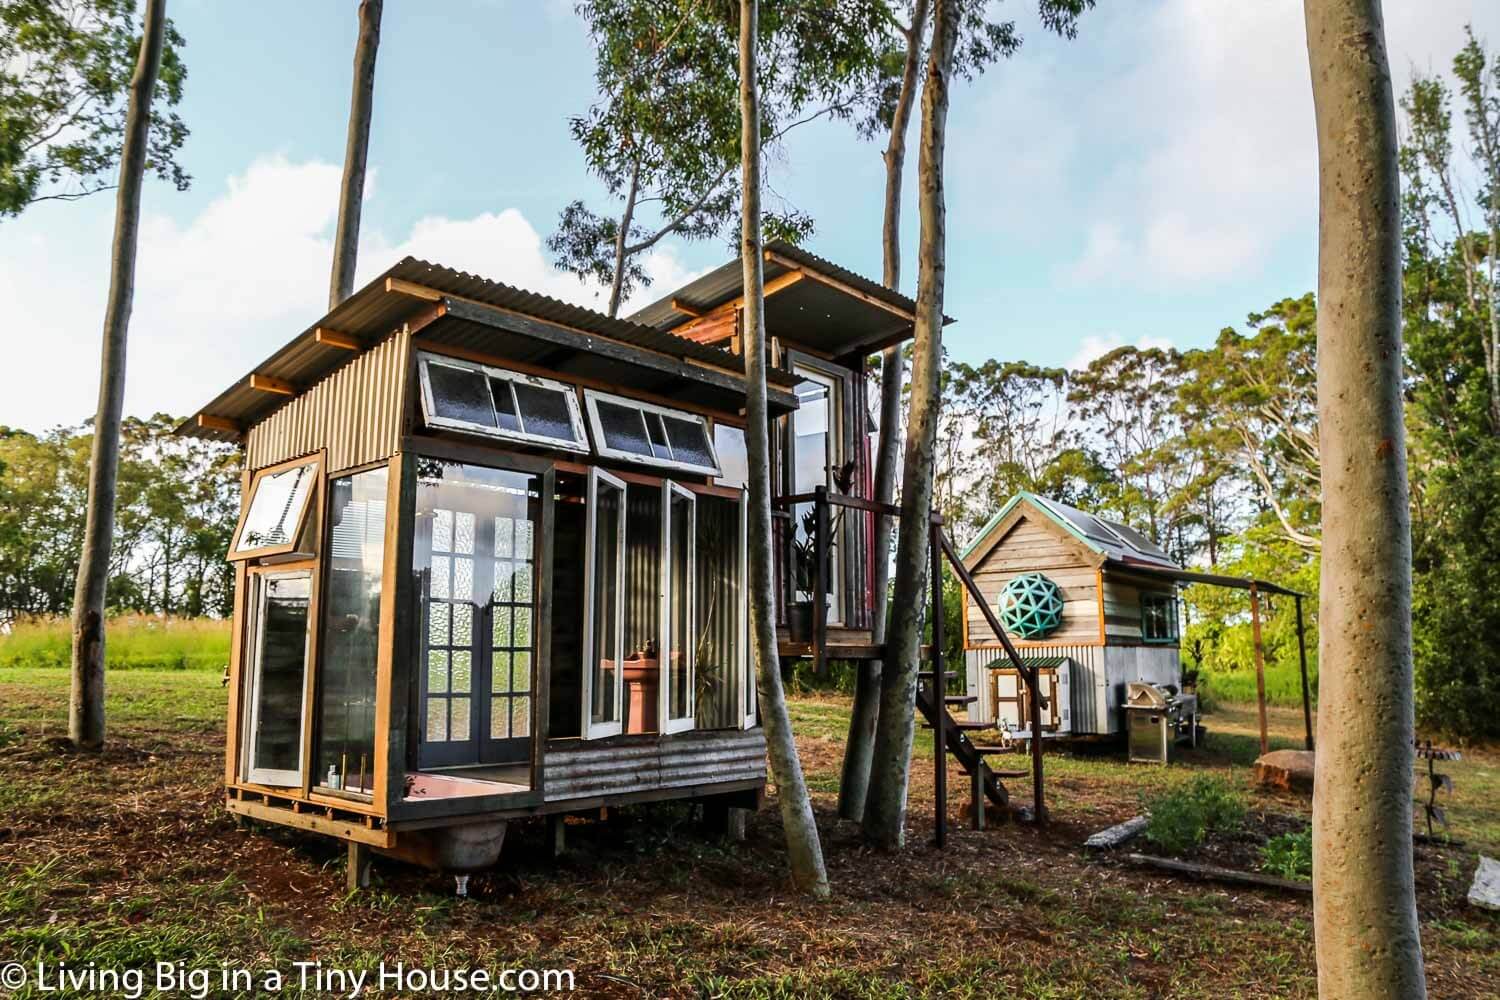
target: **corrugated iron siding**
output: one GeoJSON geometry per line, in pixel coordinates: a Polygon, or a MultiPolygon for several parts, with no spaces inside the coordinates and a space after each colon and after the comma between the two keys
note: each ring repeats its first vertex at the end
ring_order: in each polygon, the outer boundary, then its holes
{"type": "Polygon", "coordinates": [[[563,749],[549,744],[544,759],[544,798],[546,802],[760,779],[766,777],[764,732],[757,728],[744,731],[734,730],[690,733],[664,738],[656,742],[604,745],[583,741],[563,749]]]}
{"type": "Polygon", "coordinates": [[[246,466],[252,470],[327,448],[330,473],[387,458],[398,450],[410,337],[398,331],[326,377],[249,429],[246,447],[246,466]]]}
{"type": "MultiPolygon", "coordinates": [[[[1070,680],[1072,731],[1077,735],[1106,734],[1119,728],[1109,714],[1108,682],[1104,667],[1105,647],[1094,645],[1050,645],[1045,647],[1024,647],[1017,649],[1023,659],[1059,657],[1069,658],[1073,664],[1070,680]]],[[[991,721],[996,717],[989,682],[989,667],[1005,665],[995,662],[1007,659],[1000,648],[981,648],[966,650],[966,683],[967,693],[980,699],[970,705],[970,719],[976,721],[991,721]]]]}
{"type": "Polygon", "coordinates": [[[741,646],[740,611],[746,600],[740,591],[739,503],[725,498],[702,496],[697,499],[696,605],[697,679],[696,722],[706,728],[730,727],[738,723],[737,661],[741,646]]]}

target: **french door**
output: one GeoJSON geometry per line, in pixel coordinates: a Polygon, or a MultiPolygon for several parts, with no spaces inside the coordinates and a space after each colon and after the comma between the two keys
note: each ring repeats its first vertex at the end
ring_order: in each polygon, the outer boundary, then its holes
{"type": "Polygon", "coordinates": [[[537,546],[541,518],[540,475],[425,460],[419,479],[414,561],[422,613],[418,767],[427,768],[529,761],[534,718],[535,662],[538,589],[537,546]]]}
{"type": "Polygon", "coordinates": [[[690,491],[669,479],[663,488],[661,591],[661,675],[658,716],[663,734],[677,733],[695,728],[696,635],[696,496],[690,491]]]}

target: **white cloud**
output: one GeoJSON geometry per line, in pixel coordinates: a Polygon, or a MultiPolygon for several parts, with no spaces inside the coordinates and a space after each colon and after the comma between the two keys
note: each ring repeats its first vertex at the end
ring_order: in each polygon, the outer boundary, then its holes
{"type": "MultiPolygon", "coordinates": [[[[260,159],[226,182],[225,190],[185,225],[148,210],[141,225],[136,289],[129,341],[126,413],[141,415],[163,410],[180,414],[195,410],[321,315],[326,305],[339,168],[323,162],[294,163],[276,155],[260,159]]],[[[107,288],[109,235],[113,204],[101,201],[60,213],[38,209],[0,229],[0,300],[8,304],[13,362],[0,370],[0,423],[34,429],[77,422],[94,412],[100,328],[107,288]]],[[[397,239],[366,226],[361,242],[358,282],[365,282],[404,255],[412,255],[593,308],[603,305],[597,290],[552,267],[539,234],[517,209],[507,209],[463,219],[427,215],[397,239]]],[[[694,277],[671,247],[653,251],[643,263],[656,283],[626,304],[623,313],[694,277]]],[[[366,189],[367,204],[377,188],[373,171],[366,189]]]]}
{"type": "MultiPolygon", "coordinates": [[[[1112,331],[1107,333],[1090,335],[1084,337],[1074,354],[1067,361],[1065,367],[1070,371],[1077,371],[1085,368],[1093,361],[1126,344],[1125,338],[1117,332],[1112,331]]],[[[1174,346],[1168,338],[1146,335],[1139,338],[1133,345],[1141,350],[1156,349],[1170,349],[1174,346]]]]}
{"type": "MultiPolygon", "coordinates": [[[[1200,0],[1165,0],[1144,16],[1134,9],[1083,27],[1085,39],[1106,32],[1112,47],[1133,48],[1140,53],[1120,79],[1079,108],[1065,109],[1082,116],[1099,139],[1123,144],[1116,158],[1096,174],[1091,198],[1095,219],[1075,260],[1062,271],[1074,281],[1161,285],[1228,280],[1262,267],[1280,240],[1309,230],[1316,220],[1316,148],[1302,4],[1296,0],[1264,0],[1254,3],[1205,3],[1200,0]]],[[[1397,95],[1408,85],[1412,68],[1445,70],[1462,41],[1462,24],[1473,20],[1479,30],[1500,28],[1500,19],[1471,0],[1432,0],[1420,4],[1386,4],[1386,34],[1397,95]]]]}

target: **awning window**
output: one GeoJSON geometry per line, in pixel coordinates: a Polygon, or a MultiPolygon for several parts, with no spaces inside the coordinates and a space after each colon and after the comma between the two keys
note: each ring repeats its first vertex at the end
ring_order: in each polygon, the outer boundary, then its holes
{"type": "Polygon", "coordinates": [[[701,416],[653,404],[585,389],[585,398],[598,452],[601,456],[713,476],[720,475],[719,463],[710,438],[706,420],[701,416]]]}
{"type": "Polygon", "coordinates": [[[249,499],[232,541],[228,558],[234,560],[283,554],[292,551],[298,543],[319,472],[319,462],[314,456],[262,470],[257,473],[252,483],[249,499]]]}
{"type": "Polygon", "coordinates": [[[456,359],[423,353],[418,356],[423,410],[427,425],[582,452],[588,450],[577,399],[571,387],[561,382],[456,359]]]}

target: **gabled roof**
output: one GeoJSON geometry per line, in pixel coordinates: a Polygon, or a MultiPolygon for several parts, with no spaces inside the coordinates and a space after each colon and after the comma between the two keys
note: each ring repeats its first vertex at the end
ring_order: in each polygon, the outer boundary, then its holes
{"type": "Polygon", "coordinates": [[[1053,499],[1022,491],[1014,496],[989,520],[962,554],[966,563],[971,554],[993,546],[998,540],[989,537],[995,528],[1002,524],[1017,506],[1025,504],[1056,524],[1093,552],[1107,560],[1125,566],[1135,565],[1145,569],[1182,569],[1160,547],[1127,525],[1091,514],[1053,499]]]}

